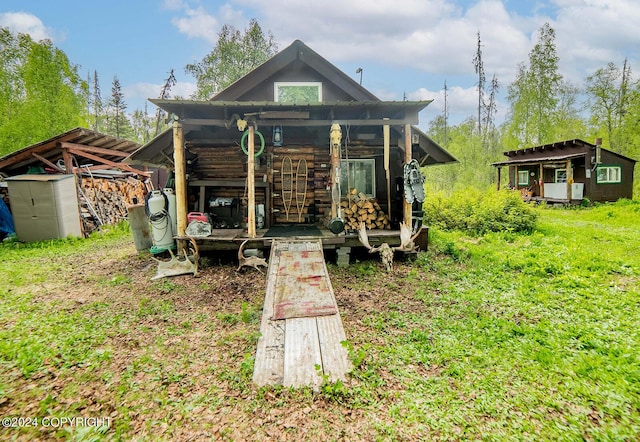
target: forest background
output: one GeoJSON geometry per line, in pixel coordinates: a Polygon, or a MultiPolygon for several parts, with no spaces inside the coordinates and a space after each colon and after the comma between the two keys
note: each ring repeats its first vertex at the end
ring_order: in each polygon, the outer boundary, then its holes
{"type": "MultiPolygon", "coordinates": [[[[634,159],[640,159],[640,84],[627,60],[612,61],[596,70],[585,79],[585,88],[578,88],[565,80],[559,70],[559,57],[556,50],[554,29],[547,22],[538,30],[538,38],[527,59],[518,63],[516,79],[506,86],[509,112],[501,125],[495,124],[497,92],[504,86],[497,77],[487,78],[482,54],[483,42],[478,31],[476,48],[469,48],[470,60],[477,76],[478,105],[476,114],[455,125],[449,125],[446,103],[443,112],[428,123],[428,135],[458,159],[458,163],[427,168],[427,191],[448,193],[469,187],[485,189],[496,185],[497,174],[491,163],[503,160],[505,151],[572,139],[580,139],[593,143],[596,138],[603,139],[603,147],[634,159]]],[[[97,70],[82,79],[77,65],[49,40],[34,41],[29,35],[13,33],[0,27],[0,155],[5,155],[79,126],[145,144],[166,127],[162,110],[137,109],[128,112],[126,100],[117,76],[112,79],[110,90],[104,93],[97,70]]],[[[271,32],[264,32],[255,18],[243,31],[228,25],[222,26],[216,46],[199,62],[185,66],[184,71],[196,78],[197,90],[191,97],[171,96],[171,89],[176,83],[173,69],[169,69],[164,85],[158,92],[158,98],[207,99],[277,53],[278,45],[271,32]]],[[[634,196],[640,195],[640,174],[635,175],[634,196]]]]}

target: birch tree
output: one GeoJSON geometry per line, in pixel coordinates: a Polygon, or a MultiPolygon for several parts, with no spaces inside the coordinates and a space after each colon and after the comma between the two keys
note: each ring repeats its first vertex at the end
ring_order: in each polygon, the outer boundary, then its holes
{"type": "Polygon", "coordinates": [[[631,70],[626,59],[621,70],[612,61],[605,67],[597,69],[593,74],[587,77],[586,91],[588,95],[588,101],[591,114],[590,123],[596,131],[603,131],[607,134],[603,137],[611,149],[622,148],[625,143],[623,125],[630,102],[629,86],[631,75],[631,70]]]}
{"type": "Polygon", "coordinates": [[[220,33],[216,46],[199,62],[187,65],[184,70],[195,77],[197,84],[197,91],[193,94],[193,99],[208,100],[215,94],[228,86],[275,55],[277,48],[277,44],[271,32],[265,34],[256,20],[252,18],[247,29],[243,33],[229,25],[224,25],[220,33]]]}
{"type": "Polygon", "coordinates": [[[505,137],[505,144],[511,148],[541,144],[554,141],[559,126],[573,123],[565,119],[570,116],[572,120],[578,117],[575,112],[558,112],[562,108],[561,104],[573,103],[569,96],[574,89],[568,87],[559,71],[559,58],[556,51],[555,40],[555,32],[547,22],[540,28],[538,40],[529,54],[529,62],[520,64],[514,81],[508,88],[508,99],[511,108],[507,121],[505,137]]]}
{"type": "Polygon", "coordinates": [[[6,29],[0,27],[0,111],[0,154],[6,154],[76,127],[85,125],[87,114],[86,107],[87,85],[79,76],[77,66],[71,63],[64,52],[54,46],[50,40],[34,41],[27,35],[21,34],[14,35],[6,29]]]}

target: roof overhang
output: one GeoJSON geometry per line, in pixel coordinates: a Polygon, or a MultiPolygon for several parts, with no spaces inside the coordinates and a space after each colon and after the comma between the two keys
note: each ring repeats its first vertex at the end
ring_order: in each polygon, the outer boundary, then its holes
{"type": "Polygon", "coordinates": [[[411,101],[355,101],[347,102],[295,103],[219,101],[167,100],[150,99],[150,101],[171,115],[175,116],[186,126],[210,126],[229,127],[238,119],[253,120],[257,126],[329,126],[333,123],[362,126],[387,124],[391,125],[418,124],[418,113],[430,104],[433,100],[411,101]]]}
{"type": "Polygon", "coordinates": [[[57,163],[63,156],[65,150],[75,157],[74,169],[89,170],[100,170],[114,168],[119,168],[125,172],[147,174],[120,164],[123,159],[141,146],[136,142],[107,135],[88,129],[78,127],[45,140],[23,148],[0,158],[0,172],[10,176],[26,173],[31,166],[44,166],[55,172],[62,173],[64,172],[57,163]]]}
{"type": "MultiPolygon", "coordinates": [[[[171,119],[176,119],[183,124],[187,147],[205,143],[230,143],[231,137],[239,135],[236,126],[237,119],[252,120],[261,131],[263,127],[282,126],[317,130],[326,127],[327,133],[333,123],[350,126],[353,131],[363,127],[376,127],[373,131],[382,133],[382,125],[390,125],[396,134],[402,134],[406,124],[412,125],[412,132],[418,135],[418,140],[412,143],[412,147],[422,165],[442,164],[456,162],[456,159],[423,132],[413,125],[418,123],[418,113],[429,104],[432,100],[418,101],[386,102],[378,101],[299,104],[266,102],[206,101],[177,100],[152,100],[152,102],[170,114],[171,119]],[[213,138],[197,140],[205,134],[213,138]]],[[[173,168],[173,132],[169,128],[125,159],[125,163],[173,168]]],[[[398,136],[400,149],[404,149],[403,136],[398,136]]]]}
{"type": "Polygon", "coordinates": [[[581,152],[583,153],[578,153],[562,155],[551,156],[542,158],[537,158],[533,159],[529,158],[525,158],[517,159],[501,162],[492,163],[492,165],[498,167],[502,166],[519,165],[537,165],[543,163],[552,163],[561,161],[565,161],[571,159],[581,157],[585,157],[587,153],[581,152]]]}

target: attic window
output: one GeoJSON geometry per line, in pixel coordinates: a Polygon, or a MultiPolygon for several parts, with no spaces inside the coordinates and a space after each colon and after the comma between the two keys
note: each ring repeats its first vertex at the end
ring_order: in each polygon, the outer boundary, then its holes
{"type": "Polygon", "coordinates": [[[322,82],[274,82],[274,102],[295,103],[315,103],[322,102],[322,82]]]}

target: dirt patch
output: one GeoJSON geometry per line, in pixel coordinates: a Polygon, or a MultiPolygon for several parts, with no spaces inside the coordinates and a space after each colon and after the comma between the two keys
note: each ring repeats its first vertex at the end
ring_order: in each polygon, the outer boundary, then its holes
{"type": "MultiPolygon", "coordinates": [[[[176,440],[370,440],[380,437],[380,426],[385,427],[384,412],[394,400],[393,389],[404,389],[387,369],[380,368],[379,376],[387,393],[374,397],[359,398],[356,392],[362,380],[351,379],[342,387],[319,393],[307,389],[289,390],[278,387],[257,388],[251,381],[266,279],[266,275],[250,269],[236,271],[236,262],[229,256],[205,257],[198,276],[187,275],[151,281],[157,267],[149,256],[138,255],[127,240],[109,249],[61,258],[56,278],[20,288],[21,292],[32,294],[31,302],[46,314],[71,316],[90,331],[84,353],[71,360],[66,354],[45,360],[35,372],[27,376],[15,367],[4,374],[5,393],[0,404],[3,416],[79,416],[108,418],[111,424],[104,434],[107,439],[176,440]]],[[[405,280],[412,266],[399,262],[391,275],[384,272],[380,263],[372,258],[365,275],[330,265],[330,274],[347,335],[350,342],[383,345],[385,340],[365,318],[381,311],[404,313],[424,309],[424,303],[414,298],[415,289],[405,280]]],[[[69,433],[78,434],[76,428],[43,428],[0,429],[0,436],[26,440],[63,438],[69,433]]],[[[418,375],[429,375],[424,367],[415,367],[418,375]]],[[[413,273],[413,281],[429,277],[413,273]]],[[[51,336],[51,345],[64,336],[51,336]]]]}

